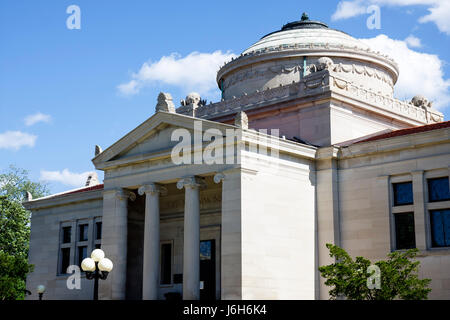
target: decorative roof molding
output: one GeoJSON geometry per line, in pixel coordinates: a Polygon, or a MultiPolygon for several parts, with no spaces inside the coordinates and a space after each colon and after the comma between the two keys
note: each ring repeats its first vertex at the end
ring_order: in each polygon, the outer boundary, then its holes
{"type": "MultiPolygon", "coordinates": [[[[443,114],[436,110],[430,108],[426,109],[417,107],[412,104],[362,88],[345,79],[339,77],[335,71],[323,70],[309,75],[298,82],[283,86],[273,88],[244,95],[240,97],[199,107],[196,111],[196,117],[205,119],[209,119],[236,113],[276,103],[282,101],[296,99],[323,92],[332,91],[370,105],[383,112],[387,111],[395,115],[424,124],[428,124],[443,121],[443,114]]],[[[181,107],[177,109],[177,113],[182,114],[185,110],[181,107]]]]}
{"type": "Polygon", "coordinates": [[[225,62],[224,64],[219,70],[217,74],[217,84],[226,72],[227,73],[241,65],[246,64],[247,60],[257,57],[264,57],[276,53],[275,58],[280,58],[279,54],[282,52],[291,53],[300,56],[310,55],[331,56],[345,56],[344,54],[356,54],[383,62],[391,67],[395,74],[395,81],[398,76],[399,70],[397,63],[387,55],[383,55],[378,51],[374,51],[369,48],[367,49],[361,48],[357,46],[349,47],[351,46],[340,45],[325,43],[311,43],[307,44],[301,43],[297,43],[293,44],[284,44],[276,46],[271,46],[244,53],[228,62],[225,62]]]}

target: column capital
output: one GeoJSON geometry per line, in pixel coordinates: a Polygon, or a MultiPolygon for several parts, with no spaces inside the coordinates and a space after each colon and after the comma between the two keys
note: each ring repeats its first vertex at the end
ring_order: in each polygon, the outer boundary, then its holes
{"type": "Polygon", "coordinates": [[[194,176],[190,176],[192,177],[187,177],[180,179],[177,183],[177,187],[178,189],[182,189],[183,187],[198,188],[204,188],[206,187],[206,183],[205,183],[203,178],[198,177],[194,176]]]}
{"type": "Polygon", "coordinates": [[[216,184],[220,183],[221,182],[225,179],[225,177],[224,173],[220,172],[215,174],[213,179],[216,184]]]}
{"type": "Polygon", "coordinates": [[[129,199],[132,201],[134,201],[136,199],[136,195],[134,192],[127,190],[122,189],[119,189],[115,190],[115,195],[116,199],[121,200],[125,200],[129,199]]]}
{"type": "Polygon", "coordinates": [[[140,187],[139,186],[138,193],[139,195],[143,195],[149,193],[153,195],[159,193],[165,195],[163,194],[167,194],[167,189],[164,187],[158,184],[150,182],[145,184],[140,187]]]}

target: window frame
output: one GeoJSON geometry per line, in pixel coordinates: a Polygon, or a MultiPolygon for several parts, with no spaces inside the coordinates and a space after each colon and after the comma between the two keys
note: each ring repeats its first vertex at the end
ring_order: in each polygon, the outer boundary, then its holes
{"type": "MultiPolygon", "coordinates": [[[[427,202],[430,203],[437,203],[441,202],[450,201],[450,195],[449,193],[449,198],[438,200],[431,200],[430,194],[431,195],[430,181],[440,179],[447,179],[447,183],[450,184],[450,180],[449,176],[441,176],[435,177],[431,176],[433,177],[427,177],[426,182],[426,192],[427,202]]],[[[449,188],[450,190],[450,185],[449,188]]]]}
{"type": "MultiPolygon", "coordinates": [[[[86,252],[87,256],[95,249],[97,245],[101,246],[102,238],[97,239],[96,228],[96,223],[102,223],[102,217],[100,216],[78,219],[61,222],[59,228],[59,246],[56,275],[62,277],[69,276],[66,270],[62,270],[62,249],[70,248],[70,258],[69,265],[75,265],[80,266],[79,263],[80,247],[86,247],[86,252]],[[87,240],[80,241],[80,225],[87,225],[87,240]],[[71,239],[70,243],[64,243],[64,228],[71,227],[71,239]]],[[[81,273],[84,274],[84,271],[80,268],[81,273]]]]}
{"type": "Polygon", "coordinates": [[[450,244],[445,246],[433,246],[433,230],[432,217],[432,213],[438,211],[449,211],[450,213],[450,208],[441,208],[443,209],[438,209],[428,210],[429,228],[429,232],[430,242],[429,240],[430,248],[428,249],[435,250],[450,250],[450,244]]]}
{"type": "Polygon", "coordinates": [[[394,227],[394,232],[395,236],[394,240],[395,246],[395,250],[407,250],[417,248],[416,230],[415,223],[415,216],[414,211],[408,211],[406,212],[401,212],[393,213],[394,227]],[[402,215],[411,215],[412,217],[412,222],[413,232],[412,230],[413,238],[413,245],[412,247],[404,248],[399,248],[399,244],[398,237],[399,234],[398,229],[397,217],[401,216],[402,215]]]}
{"type": "Polygon", "coordinates": [[[414,205],[414,190],[413,181],[411,180],[407,181],[393,182],[391,183],[392,187],[392,206],[395,207],[407,206],[414,205]],[[397,203],[396,190],[396,186],[402,184],[410,184],[411,186],[411,202],[405,203],[400,203],[402,204],[397,203]]]}
{"type": "Polygon", "coordinates": [[[159,286],[160,288],[164,288],[173,287],[174,285],[173,277],[174,273],[174,240],[161,240],[160,243],[160,256],[159,263],[159,286]],[[170,271],[170,283],[164,284],[161,283],[162,279],[162,254],[163,254],[162,250],[162,246],[166,244],[170,244],[171,248],[170,271]]]}

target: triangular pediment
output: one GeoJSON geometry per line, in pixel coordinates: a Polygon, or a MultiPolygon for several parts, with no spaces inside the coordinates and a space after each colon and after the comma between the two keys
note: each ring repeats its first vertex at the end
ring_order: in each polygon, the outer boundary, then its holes
{"type": "Polygon", "coordinates": [[[227,129],[236,127],[233,126],[174,113],[162,112],[158,112],[136,128],[127,134],[97,156],[92,160],[97,169],[101,169],[108,166],[107,162],[116,162],[119,160],[133,159],[142,155],[157,154],[171,149],[180,141],[172,141],[172,133],[177,129],[185,129],[190,132],[193,140],[194,134],[194,128],[199,128],[199,123],[201,123],[201,128],[202,132],[212,128],[220,129],[223,133],[227,129]]]}

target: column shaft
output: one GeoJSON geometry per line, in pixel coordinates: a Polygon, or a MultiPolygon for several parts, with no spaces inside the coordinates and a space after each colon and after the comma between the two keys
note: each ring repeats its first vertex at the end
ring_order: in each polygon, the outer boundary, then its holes
{"type": "Polygon", "coordinates": [[[146,197],[145,208],[144,244],[143,253],[143,287],[142,298],[145,300],[154,300],[158,299],[159,283],[160,248],[160,223],[159,200],[159,189],[155,184],[151,184],[139,188],[139,195],[145,193],[146,197]]]}
{"type": "Polygon", "coordinates": [[[183,299],[188,300],[198,300],[200,297],[200,291],[199,287],[200,281],[200,252],[199,254],[200,236],[199,232],[200,230],[199,193],[198,187],[185,186],[185,206],[184,229],[184,244],[183,267],[183,299]]]}
{"type": "Polygon", "coordinates": [[[183,300],[198,300],[200,296],[200,215],[199,188],[205,185],[201,179],[193,177],[181,179],[177,184],[178,189],[185,188],[185,200],[184,223],[184,242],[183,265],[183,300]]]}

